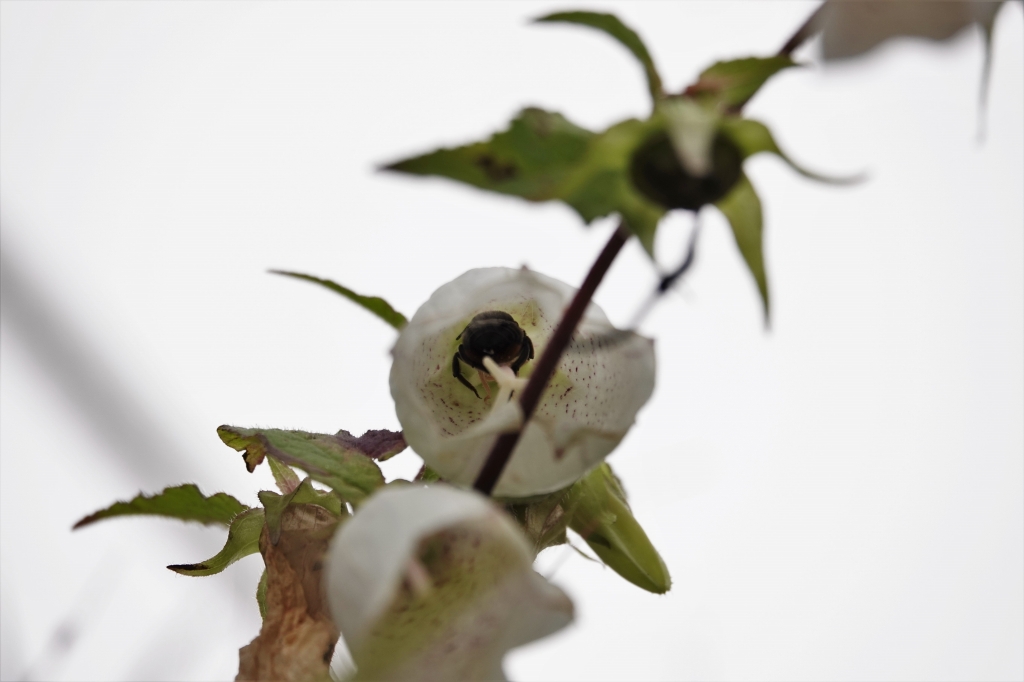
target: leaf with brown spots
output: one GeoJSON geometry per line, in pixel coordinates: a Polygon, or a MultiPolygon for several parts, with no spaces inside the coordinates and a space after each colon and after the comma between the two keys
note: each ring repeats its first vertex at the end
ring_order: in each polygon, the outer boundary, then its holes
{"type": "Polygon", "coordinates": [[[631,119],[622,121],[597,134],[573,124],[560,114],[536,108],[527,108],[520,112],[507,129],[484,141],[453,148],[445,148],[388,165],[385,169],[417,175],[442,176],[486,190],[516,196],[535,202],[559,200],[571,206],[586,223],[616,212],[648,250],[652,251],[655,228],[666,211],[638,193],[628,176],[631,155],[656,123],[631,119]]]}
{"type": "Polygon", "coordinates": [[[302,470],[315,480],[330,486],[345,502],[358,503],[384,483],[383,474],[370,456],[369,450],[380,456],[389,456],[405,445],[403,440],[399,441],[401,434],[396,434],[390,439],[370,431],[358,439],[343,431],[335,435],[276,429],[247,429],[222,425],[217,432],[225,444],[243,453],[247,468],[251,473],[268,455],[282,463],[302,470]]]}
{"type": "Polygon", "coordinates": [[[526,108],[520,112],[505,131],[499,132],[485,141],[454,148],[446,148],[388,165],[384,169],[420,175],[440,175],[487,190],[518,196],[531,201],[546,201],[557,197],[559,186],[584,158],[593,133],[572,123],[560,114],[536,108],[526,108]]]}
{"type": "Polygon", "coordinates": [[[260,633],[252,642],[239,650],[239,670],[236,680],[272,680],[286,682],[325,682],[329,680],[329,665],[339,633],[330,617],[322,584],[323,563],[328,544],[339,520],[321,506],[309,504],[290,505],[281,516],[280,536],[276,545],[271,542],[269,530],[264,527],[259,540],[259,549],[266,563],[265,616],[260,633]]]}

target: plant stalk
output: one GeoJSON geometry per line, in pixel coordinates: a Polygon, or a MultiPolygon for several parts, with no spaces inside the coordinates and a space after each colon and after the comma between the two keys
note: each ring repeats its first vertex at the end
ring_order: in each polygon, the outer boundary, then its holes
{"type": "Polygon", "coordinates": [[[827,3],[822,3],[786,42],[776,55],[781,56],[789,56],[813,35],[819,31],[824,20],[827,3]]]}
{"type": "Polygon", "coordinates": [[[621,222],[592,266],[583,283],[568,307],[537,362],[527,384],[523,390],[519,400],[523,416],[523,424],[519,431],[500,435],[495,442],[474,484],[474,488],[485,495],[491,495],[526,425],[539,403],[540,399],[596,290],[615,258],[631,235],[621,222]]]}

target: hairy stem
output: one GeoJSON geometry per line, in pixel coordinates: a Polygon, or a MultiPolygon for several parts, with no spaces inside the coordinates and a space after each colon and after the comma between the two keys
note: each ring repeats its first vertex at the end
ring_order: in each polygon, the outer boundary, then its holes
{"type": "Polygon", "coordinates": [[[474,484],[476,490],[489,496],[495,487],[519,439],[521,433],[539,403],[540,399],[596,290],[615,258],[631,235],[621,222],[592,266],[583,283],[565,312],[537,362],[528,382],[521,395],[519,401],[523,416],[523,426],[518,432],[502,434],[497,438],[474,484]]]}

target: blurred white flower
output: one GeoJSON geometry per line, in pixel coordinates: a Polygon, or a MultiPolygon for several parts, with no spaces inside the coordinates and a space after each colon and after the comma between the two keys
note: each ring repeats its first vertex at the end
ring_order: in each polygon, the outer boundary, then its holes
{"type": "Polygon", "coordinates": [[[427,487],[410,485],[386,487],[372,496],[335,535],[328,553],[325,577],[331,613],[354,658],[357,679],[390,680],[503,680],[502,659],[507,650],[553,633],[571,622],[574,610],[568,596],[532,570],[533,554],[525,536],[504,512],[479,494],[437,484],[427,487]]]}
{"type": "MultiPolygon", "coordinates": [[[[487,375],[461,362],[462,373],[474,386],[468,389],[453,374],[453,358],[460,346],[459,337],[476,314],[489,311],[508,312],[531,340],[538,358],[576,290],[558,280],[524,269],[486,268],[471,270],[439,288],[404,327],[393,350],[394,361],[390,377],[391,391],[407,443],[444,479],[458,485],[471,486],[498,434],[519,430],[523,419],[517,400],[509,399],[519,385],[508,368],[487,375]],[[497,382],[494,391],[484,383],[488,379],[497,382]]],[[[523,497],[553,491],[574,483],[613,450],[634,422],[635,416],[653,392],[655,369],[653,341],[634,334],[615,331],[598,305],[590,304],[537,409],[527,425],[494,493],[500,497],[523,497]]],[[[519,377],[527,377],[533,372],[534,360],[523,364],[519,377]]]]}
{"type": "Polygon", "coordinates": [[[887,40],[901,36],[918,37],[939,41],[948,39],[976,22],[982,29],[988,41],[995,16],[1002,3],[990,1],[861,0],[829,0],[816,16],[817,27],[822,31],[822,55],[827,60],[849,59],[865,53],[887,40]]]}

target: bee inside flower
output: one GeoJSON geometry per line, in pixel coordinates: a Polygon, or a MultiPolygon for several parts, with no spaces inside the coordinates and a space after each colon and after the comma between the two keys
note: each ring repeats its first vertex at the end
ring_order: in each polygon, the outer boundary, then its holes
{"type": "MultiPolygon", "coordinates": [[[[404,327],[393,350],[391,389],[408,444],[444,479],[458,485],[471,486],[497,435],[522,429],[522,414],[515,396],[534,369],[530,356],[540,356],[575,290],[562,282],[526,269],[486,268],[470,271],[439,288],[404,327]]],[[[612,451],[633,423],[636,413],[653,392],[654,372],[653,344],[649,339],[615,330],[599,307],[591,303],[576,332],[570,350],[561,359],[495,492],[502,497],[521,497],[553,491],[574,483],[612,451]],[[604,343],[610,334],[623,337],[618,343],[604,343]]]]}

